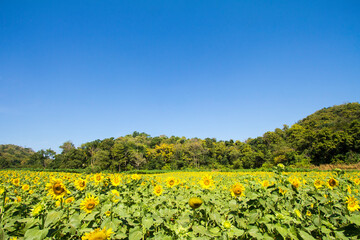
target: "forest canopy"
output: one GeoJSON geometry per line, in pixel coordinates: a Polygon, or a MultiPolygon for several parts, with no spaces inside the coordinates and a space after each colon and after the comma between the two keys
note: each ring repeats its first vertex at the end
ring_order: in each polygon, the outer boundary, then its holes
{"type": "Polygon", "coordinates": [[[137,169],[166,169],[177,170],[189,168],[206,169],[247,169],[272,166],[280,163],[297,167],[307,167],[311,165],[338,163],[352,164],[360,162],[360,103],[348,103],[319,110],[294,124],[290,127],[286,125],[273,131],[269,131],[256,138],[250,138],[243,142],[230,139],[225,141],[212,138],[194,138],[158,136],[152,137],[148,134],[135,131],[131,134],[116,138],[108,138],[84,143],[77,148],[70,140],[60,145],[61,153],[57,153],[50,149],[42,150],[35,152],[31,149],[9,144],[0,145],[0,168],[18,168],[71,169],[83,169],[88,168],[98,170],[109,170],[115,172],[137,169]]]}

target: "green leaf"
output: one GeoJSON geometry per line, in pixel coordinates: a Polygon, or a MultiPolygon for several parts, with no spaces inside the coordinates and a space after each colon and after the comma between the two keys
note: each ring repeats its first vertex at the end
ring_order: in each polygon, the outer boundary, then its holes
{"type": "Polygon", "coordinates": [[[29,229],[29,230],[25,232],[24,238],[28,240],[41,240],[45,238],[49,230],[50,229],[43,229],[41,230],[37,228],[32,228],[34,229],[29,229]]]}
{"type": "Polygon", "coordinates": [[[152,217],[147,217],[142,219],[142,224],[146,229],[150,229],[153,225],[154,222],[152,217]]]}
{"type": "Polygon", "coordinates": [[[277,224],[276,223],[275,228],[281,236],[282,236],[285,240],[288,234],[288,230],[283,227],[279,224],[277,224]]]}
{"type": "Polygon", "coordinates": [[[300,237],[305,240],[316,240],[315,238],[308,233],[302,230],[300,230],[299,233],[300,237]]]}
{"type": "Polygon", "coordinates": [[[51,224],[53,223],[57,223],[62,215],[64,213],[61,211],[51,211],[51,213],[50,211],[46,217],[45,223],[45,227],[47,227],[51,224]]]}
{"type": "Polygon", "coordinates": [[[142,231],[140,230],[138,229],[140,228],[133,228],[135,229],[131,229],[129,235],[129,240],[138,240],[142,239],[143,235],[142,231]]]}
{"type": "Polygon", "coordinates": [[[350,216],[346,216],[346,217],[350,222],[355,224],[359,226],[360,226],[360,215],[354,215],[350,216]]]}

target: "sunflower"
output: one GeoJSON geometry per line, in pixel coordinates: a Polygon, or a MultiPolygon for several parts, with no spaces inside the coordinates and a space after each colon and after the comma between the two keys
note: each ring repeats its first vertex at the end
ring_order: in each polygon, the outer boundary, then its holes
{"type": "Polygon", "coordinates": [[[81,178],[80,178],[76,180],[75,180],[74,184],[77,189],[81,191],[82,191],[86,188],[86,184],[87,184],[86,180],[85,180],[81,178]]]}
{"type": "Polygon", "coordinates": [[[354,185],[359,185],[360,183],[360,178],[357,178],[353,179],[353,182],[356,184],[354,185]]]}
{"type": "Polygon", "coordinates": [[[80,205],[80,209],[81,209],[88,213],[92,213],[90,212],[99,204],[99,200],[98,197],[94,197],[92,194],[88,194],[88,196],[82,201],[80,205]]]}
{"type": "Polygon", "coordinates": [[[268,180],[265,180],[261,182],[262,187],[266,188],[272,185],[268,180]]]}
{"type": "Polygon", "coordinates": [[[201,187],[205,189],[209,189],[213,187],[214,186],[214,182],[211,175],[207,175],[205,176],[201,179],[199,183],[200,183],[201,187]]]}
{"type": "Polygon", "coordinates": [[[120,193],[120,192],[114,189],[115,190],[111,190],[112,196],[111,200],[112,202],[117,203],[119,201],[120,193]]]}
{"type": "Polygon", "coordinates": [[[293,177],[289,179],[289,180],[293,187],[297,189],[297,187],[298,189],[301,183],[300,180],[296,177],[293,177]]]}
{"type": "Polygon", "coordinates": [[[189,203],[190,207],[194,209],[199,208],[202,204],[203,202],[200,198],[196,197],[192,197],[191,199],[190,197],[189,203]]]}
{"type": "Polygon", "coordinates": [[[137,174],[132,174],[131,176],[131,180],[132,179],[136,181],[141,179],[141,176],[137,174]]]}
{"type": "Polygon", "coordinates": [[[121,183],[121,177],[118,175],[113,175],[111,178],[111,184],[114,186],[119,186],[121,183]]]}
{"type": "Polygon", "coordinates": [[[46,186],[46,190],[48,191],[48,195],[51,195],[53,198],[58,199],[62,198],[70,192],[66,189],[66,188],[61,179],[54,179],[54,178],[50,180],[50,183],[47,183],[46,186]]]}
{"type": "Polygon", "coordinates": [[[348,210],[352,212],[355,211],[359,210],[360,209],[358,200],[354,197],[350,196],[351,197],[347,197],[347,201],[346,201],[348,205],[347,206],[348,210]]]}
{"type": "Polygon", "coordinates": [[[169,177],[168,179],[167,177],[166,184],[168,188],[171,188],[175,186],[179,183],[179,180],[173,177],[169,177]]]}
{"type": "Polygon", "coordinates": [[[22,187],[22,190],[27,191],[31,188],[30,187],[28,184],[24,184],[22,187]]]}
{"type": "Polygon", "coordinates": [[[338,182],[335,178],[331,177],[327,182],[327,186],[331,189],[336,188],[334,187],[338,186],[338,182]]]}
{"type": "Polygon", "coordinates": [[[244,196],[245,187],[240,183],[237,183],[233,185],[232,186],[230,190],[231,190],[231,195],[235,197],[242,196],[244,196]]]}
{"type": "Polygon", "coordinates": [[[85,233],[85,234],[86,235],[82,236],[82,240],[103,240],[110,239],[111,235],[112,234],[113,234],[112,230],[110,227],[107,231],[105,226],[102,230],[98,228],[93,231],[89,233],[85,233]]]}
{"type": "Polygon", "coordinates": [[[95,184],[100,184],[104,177],[103,177],[101,173],[98,173],[94,175],[94,180],[95,184]]]}
{"type": "Polygon", "coordinates": [[[0,186],[0,195],[4,193],[5,189],[4,187],[0,186]]]}
{"type": "Polygon", "coordinates": [[[314,185],[316,189],[318,189],[322,187],[323,182],[320,180],[318,179],[314,181],[314,185]]]}
{"type": "Polygon", "coordinates": [[[20,179],[18,178],[14,178],[16,179],[12,179],[12,184],[16,186],[19,186],[20,184],[20,179]]]}
{"type": "Polygon", "coordinates": [[[40,204],[38,204],[33,207],[35,208],[32,208],[31,213],[32,216],[34,217],[38,216],[43,209],[42,205],[40,204]]]}
{"type": "Polygon", "coordinates": [[[279,193],[283,195],[285,195],[287,191],[286,189],[279,188],[279,193]]]}
{"type": "Polygon", "coordinates": [[[73,197],[69,197],[71,198],[67,198],[64,202],[66,203],[64,204],[70,204],[70,203],[74,202],[75,198],[73,197]]]}
{"type": "Polygon", "coordinates": [[[154,188],[153,192],[156,196],[160,196],[163,192],[163,189],[161,185],[156,185],[154,188]]]}

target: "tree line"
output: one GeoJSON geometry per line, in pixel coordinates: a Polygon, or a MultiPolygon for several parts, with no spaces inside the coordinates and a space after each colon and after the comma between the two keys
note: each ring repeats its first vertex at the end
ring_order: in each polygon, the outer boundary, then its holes
{"type": "Polygon", "coordinates": [[[269,131],[256,138],[250,138],[245,141],[233,140],[218,140],[214,138],[190,138],[171,136],[172,137],[162,136],[152,137],[145,133],[136,132],[119,138],[109,138],[87,142],[76,148],[70,140],[60,146],[61,150],[59,154],[50,149],[42,150],[35,152],[30,149],[12,145],[0,145],[0,168],[21,167],[28,167],[52,169],[89,169],[97,171],[106,170],[117,172],[138,169],[167,169],[177,170],[190,168],[205,169],[245,169],[265,167],[269,167],[280,163],[297,167],[307,167],[311,164],[315,165],[333,163],[360,163],[360,103],[348,103],[340,105],[322,109],[299,121],[290,127],[286,125],[273,131],[269,131]]]}

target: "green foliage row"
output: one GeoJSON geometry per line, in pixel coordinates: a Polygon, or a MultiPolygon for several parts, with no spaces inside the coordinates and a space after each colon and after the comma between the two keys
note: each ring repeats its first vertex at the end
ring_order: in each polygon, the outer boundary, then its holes
{"type": "Polygon", "coordinates": [[[270,168],[279,163],[296,168],[306,168],[312,165],[342,163],[351,164],[360,162],[360,103],[349,103],[320,110],[291,126],[284,125],[282,129],[278,128],[254,139],[250,138],[243,142],[231,140],[219,141],[214,138],[198,139],[200,138],[170,137],[164,136],[152,137],[145,133],[134,132],[133,134],[115,139],[110,138],[88,142],[76,147],[70,142],[66,142],[61,146],[62,152],[58,154],[50,149],[34,152],[29,149],[11,145],[0,145],[0,168],[19,167],[30,167],[42,169],[82,169],[86,172],[98,172],[104,170],[115,172],[120,172],[136,170],[184,170],[189,168],[194,169],[216,169],[226,171],[230,169],[239,169],[270,168]]]}

